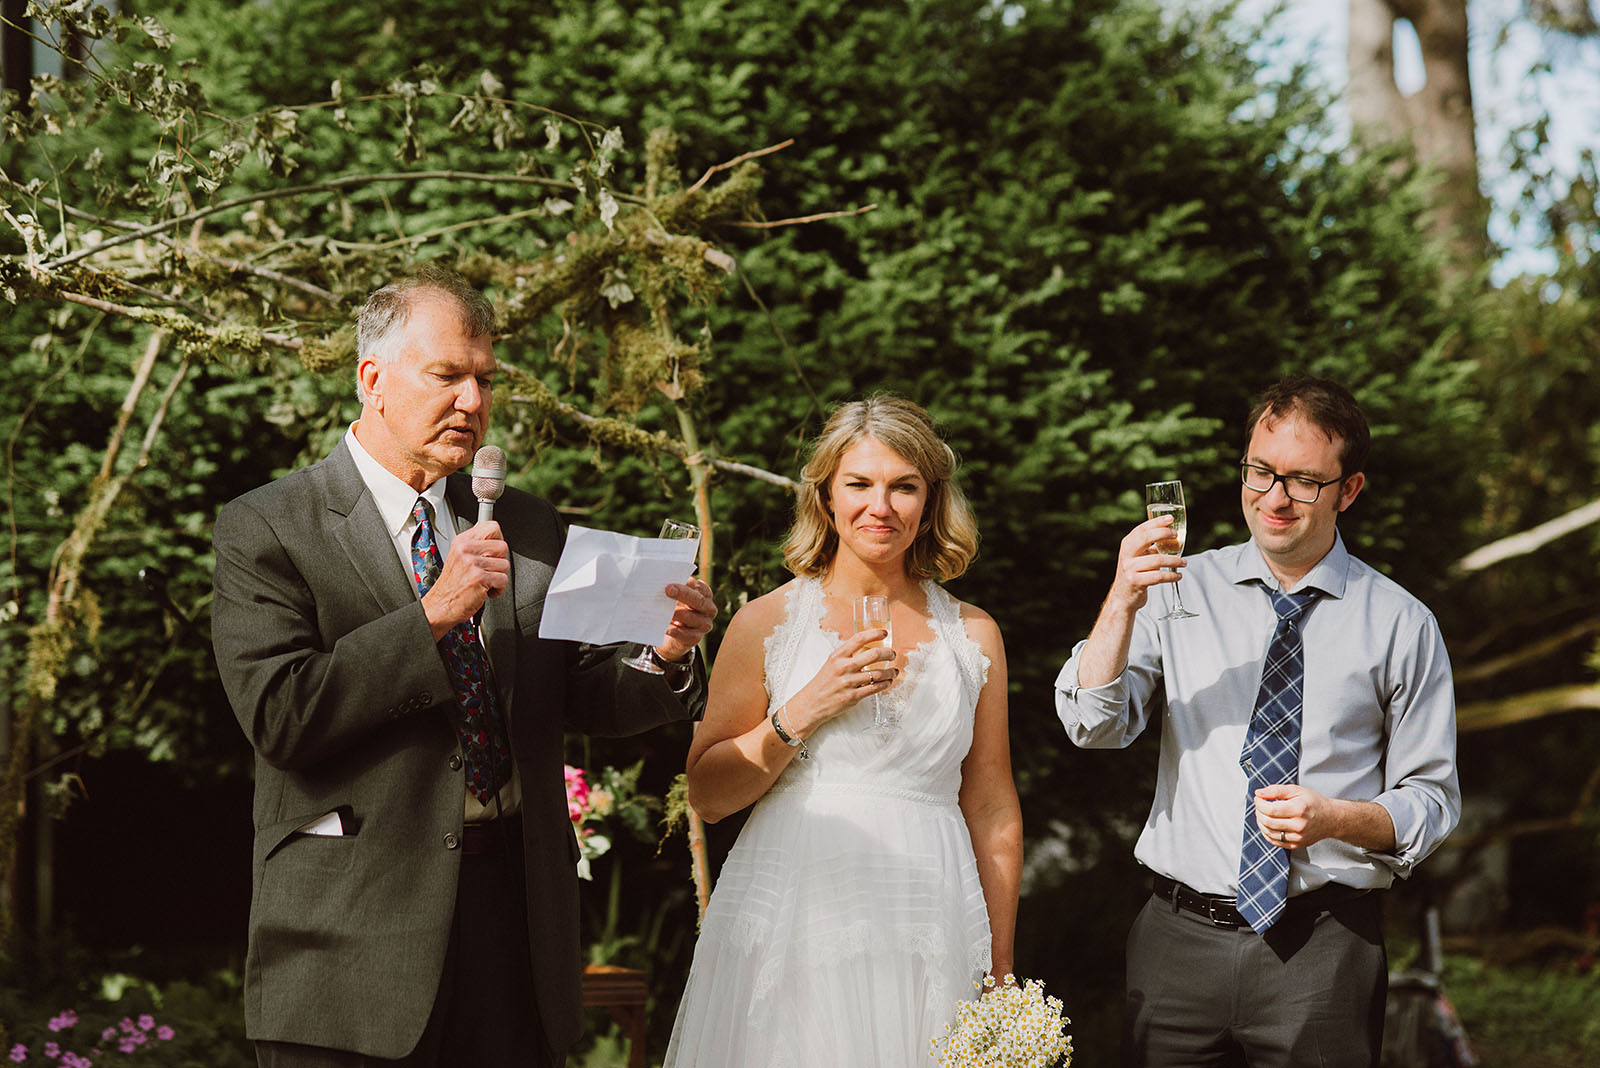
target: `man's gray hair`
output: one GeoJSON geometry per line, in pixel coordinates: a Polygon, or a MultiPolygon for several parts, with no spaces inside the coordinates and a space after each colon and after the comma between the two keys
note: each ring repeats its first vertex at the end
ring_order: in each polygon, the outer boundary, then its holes
{"type": "Polygon", "coordinates": [[[382,287],[367,298],[357,315],[357,396],[364,404],[367,399],[359,377],[360,363],[370,358],[381,365],[389,363],[398,355],[398,338],[416,305],[431,294],[455,300],[459,310],[461,325],[470,337],[476,338],[496,331],[496,315],[492,305],[480,292],[456,272],[434,265],[423,265],[412,274],[382,287]]]}

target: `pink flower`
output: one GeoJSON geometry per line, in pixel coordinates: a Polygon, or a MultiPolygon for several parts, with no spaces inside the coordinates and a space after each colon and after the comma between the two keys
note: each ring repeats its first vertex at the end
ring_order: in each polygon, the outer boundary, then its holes
{"type": "Polygon", "coordinates": [[[46,1057],[53,1060],[59,1057],[60,1051],[59,1046],[54,1041],[45,1043],[43,1050],[46,1057]]]}
{"type": "Polygon", "coordinates": [[[155,1025],[155,1021],[153,1016],[149,1014],[142,1014],[138,1020],[138,1025],[141,1030],[148,1031],[152,1029],[155,1025]]]}
{"type": "Polygon", "coordinates": [[[161,1025],[156,1030],[156,1036],[159,1040],[166,1041],[172,1040],[175,1036],[175,1032],[173,1028],[167,1025],[161,1025]]]}
{"type": "Polygon", "coordinates": [[[108,1042],[116,1036],[117,1032],[117,1028],[108,1026],[102,1033],[101,1038],[104,1041],[108,1042]]]}
{"type": "Polygon", "coordinates": [[[73,1009],[64,1010],[57,1016],[51,1019],[48,1024],[49,1030],[56,1032],[75,1025],[78,1021],[78,1016],[73,1009]]]}
{"type": "Polygon", "coordinates": [[[575,823],[580,822],[584,816],[590,791],[583,770],[569,765],[564,765],[565,785],[570,819],[575,823]]]}
{"type": "Polygon", "coordinates": [[[136,1026],[131,1018],[124,1017],[119,1023],[119,1027],[122,1032],[128,1033],[132,1033],[136,1030],[136,1026]]]}
{"type": "Polygon", "coordinates": [[[28,1052],[27,1046],[20,1044],[14,1044],[9,1053],[9,1059],[15,1063],[21,1063],[26,1059],[28,1052]]]}

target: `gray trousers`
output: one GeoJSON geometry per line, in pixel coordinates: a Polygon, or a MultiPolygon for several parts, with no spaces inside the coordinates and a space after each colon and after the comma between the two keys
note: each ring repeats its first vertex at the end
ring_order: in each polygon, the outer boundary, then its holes
{"type": "Polygon", "coordinates": [[[1382,937],[1381,894],[1371,894],[1331,905],[1326,911],[1284,916],[1265,939],[1248,928],[1224,929],[1153,896],[1137,917],[1128,938],[1123,1063],[1130,1068],[1375,1068],[1380,1051],[1387,984],[1387,963],[1382,937]]]}

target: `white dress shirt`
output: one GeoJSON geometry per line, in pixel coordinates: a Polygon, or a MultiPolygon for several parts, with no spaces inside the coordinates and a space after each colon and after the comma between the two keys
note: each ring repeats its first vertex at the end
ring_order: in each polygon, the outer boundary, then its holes
{"type": "MultiPolygon", "coordinates": [[[[1460,812],[1453,684],[1442,635],[1430,611],[1400,586],[1351,556],[1336,533],[1335,545],[1292,592],[1313,588],[1322,592],[1302,618],[1306,673],[1299,784],[1331,798],[1377,801],[1392,817],[1397,845],[1389,854],[1330,839],[1291,852],[1291,896],[1334,882],[1360,888],[1385,888],[1429,854],[1457,824],[1460,812]]],[[[1190,559],[1181,582],[1183,601],[1200,618],[1158,622],[1172,602],[1171,586],[1157,587],[1136,617],[1127,667],[1119,678],[1095,689],[1077,686],[1081,641],[1056,680],[1056,710],[1074,744],[1084,748],[1125,748],[1163,709],[1158,777],[1153,805],[1134,852],[1143,865],[1205,893],[1232,896],[1236,891],[1248,787],[1240,759],[1276,617],[1265,590],[1278,585],[1253,541],[1199,554],[1190,559]]]]}

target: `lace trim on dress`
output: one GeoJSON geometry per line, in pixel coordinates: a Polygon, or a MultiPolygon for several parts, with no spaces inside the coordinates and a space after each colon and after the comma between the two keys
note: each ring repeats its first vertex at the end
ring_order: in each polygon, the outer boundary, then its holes
{"type": "Polygon", "coordinates": [[[935,629],[953,651],[971,702],[975,704],[988,677],[991,662],[980,646],[967,632],[961,618],[959,601],[931,580],[926,580],[923,585],[931,619],[935,629]]]}
{"type": "Polygon", "coordinates": [[[786,595],[784,618],[766,638],[763,645],[765,678],[770,703],[779,700],[779,695],[771,691],[773,686],[786,684],[807,628],[821,622],[822,592],[820,582],[814,579],[801,578],[795,583],[786,595]]]}

